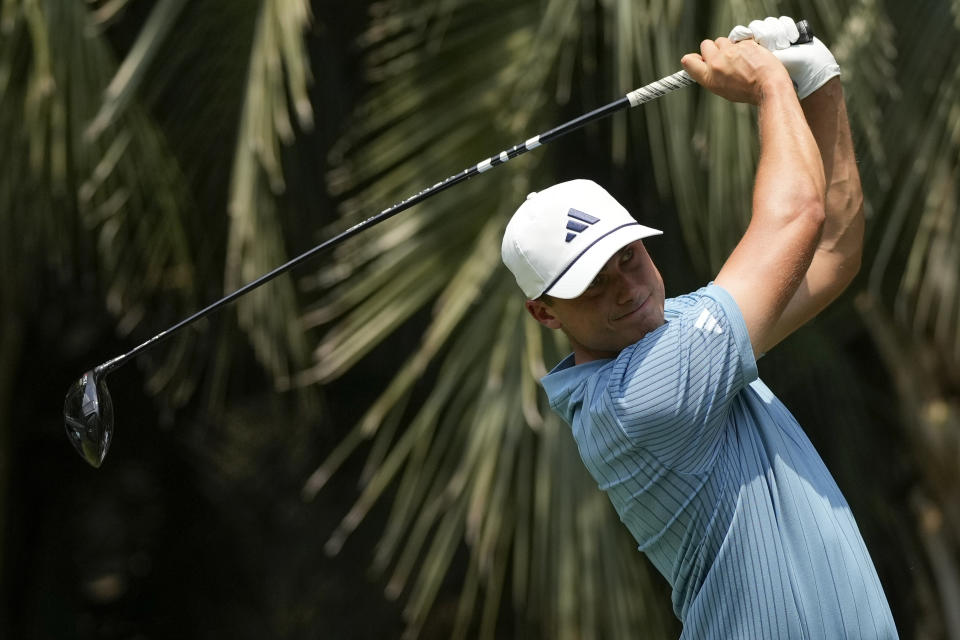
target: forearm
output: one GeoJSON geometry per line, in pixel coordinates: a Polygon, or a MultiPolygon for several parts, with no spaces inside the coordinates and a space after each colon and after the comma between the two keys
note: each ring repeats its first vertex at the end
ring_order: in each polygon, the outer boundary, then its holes
{"type": "Polygon", "coordinates": [[[715,282],[731,295],[740,309],[754,352],[758,355],[774,344],[772,332],[807,271],[822,231],[824,216],[825,180],[819,149],[797,98],[785,67],[767,49],[752,42],[731,43],[727,38],[703,40],[700,55],[687,53],[681,61],[689,74],[699,83],[725,99],[758,105],[761,150],[755,184],[751,221],[744,235],[715,278],[715,282]]]}
{"type": "Polygon", "coordinates": [[[836,274],[837,279],[843,282],[841,289],[853,278],[859,265],[862,248],[863,232],[863,197],[841,84],[838,78],[834,78],[802,102],[803,111],[820,150],[826,179],[825,211],[826,215],[823,233],[818,248],[819,253],[830,254],[842,267],[842,271],[836,274]]]}
{"type": "Polygon", "coordinates": [[[839,296],[852,280],[860,266],[864,228],[862,191],[840,80],[834,78],[802,102],[802,108],[820,150],[826,182],[824,227],[813,258],[801,284],[787,306],[775,330],[775,340],[779,341],[807,322],[839,296]]]}
{"type": "Polygon", "coordinates": [[[811,262],[822,228],[824,213],[825,181],[819,149],[789,82],[785,89],[765,96],[757,106],[761,145],[760,156],[755,181],[751,221],[744,236],[717,276],[716,282],[730,292],[741,307],[755,353],[765,352],[779,340],[775,330],[784,311],[800,285],[811,262]]]}
{"type": "Polygon", "coordinates": [[[825,175],[817,140],[789,84],[784,87],[778,85],[766,91],[758,106],[758,125],[760,137],[760,154],[753,194],[753,208],[751,226],[774,229],[778,226],[791,224],[798,216],[806,215],[811,208],[818,210],[823,206],[825,195],[825,175]]]}

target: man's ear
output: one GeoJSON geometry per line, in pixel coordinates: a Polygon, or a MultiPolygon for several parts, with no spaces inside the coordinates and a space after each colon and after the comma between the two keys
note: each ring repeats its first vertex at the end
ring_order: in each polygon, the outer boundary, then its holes
{"type": "Polygon", "coordinates": [[[554,315],[550,307],[544,302],[540,300],[526,300],[525,307],[530,315],[541,324],[551,329],[558,329],[562,328],[562,324],[558,318],[554,315]]]}

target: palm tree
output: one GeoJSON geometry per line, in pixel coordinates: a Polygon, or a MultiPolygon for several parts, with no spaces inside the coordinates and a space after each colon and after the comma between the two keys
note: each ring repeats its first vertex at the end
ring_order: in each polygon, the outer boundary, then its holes
{"type": "MultiPolygon", "coordinates": [[[[27,327],[44,319],[75,336],[94,337],[106,321],[131,342],[153,335],[207,301],[287,259],[280,214],[285,185],[280,146],[311,127],[314,114],[309,96],[310,66],[304,33],[310,22],[309,5],[304,1],[236,2],[204,8],[178,0],[156,2],[13,0],[0,4],[0,144],[5,164],[0,176],[0,323],[0,508],[6,515],[14,430],[10,417],[18,369],[31,354],[22,352],[27,327]],[[235,149],[229,181],[219,172],[223,147],[235,149]],[[115,59],[115,47],[130,50],[121,64],[115,59]],[[209,187],[229,182],[228,197],[209,187]],[[131,44],[116,45],[130,31],[136,35],[131,44]],[[85,301],[101,299],[103,312],[85,301]]],[[[238,332],[229,323],[224,330],[191,332],[141,361],[148,375],[147,386],[163,406],[183,406],[202,382],[207,415],[214,419],[225,398],[232,351],[238,352],[238,332]]],[[[310,340],[295,320],[300,310],[289,278],[244,300],[238,307],[238,324],[264,369],[272,376],[285,377],[306,364],[310,340]]],[[[300,395],[310,409],[312,393],[300,395]]]]}
{"type": "MultiPolygon", "coordinates": [[[[456,196],[438,197],[371,238],[363,238],[337,252],[337,268],[318,272],[316,299],[302,316],[307,326],[329,326],[301,383],[327,382],[341,375],[427,305],[432,311],[419,345],[408,345],[409,358],[354,430],[308,480],[303,493],[311,498],[351,453],[371,439],[361,496],[326,545],[334,553],[386,491],[395,487],[392,510],[373,565],[388,574],[387,595],[407,594],[405,611],[412,636],[426,623],[454,556],[464,543],[470,556],[455,620],[455,636],[478,625],[481,638],[495,636],[503,593],[509,593],[517,619],[537,624],[546,637],[621,637],[639,624],[654,638],[675,633],[660,588],[579,466],[564,429],[550,413],[534,383],[566,349],[526,317],[508,274],[498,266],[499,240],[506,220],[525,193],[569,175],[584,174],[614,186],[617,195],[648,223],[677,231],[683,243],[664,239],[667,282],[702,283],[716,272],[745,226],[756,159],[755,128],[750,111],[691,90],[664,98],[627,117],[623,115],[461,188],[456,196]]],[[[898,512],[861,486],[870,461],[838,472],[869,536],[892,538],[930,563],[902,592],[893,583],[905,570],[879,563],[903,623],[930,632],[950,622],[948,601],[922,594],[954,592],[958,584],[956,486],[957,403],[960,321],[957,185],[958,132],[955,5],[932,1],[919,8],[865,0],[842,7],[796,2],[779,10],[809,18],[840,60],[868,199],[870,226],[864,273],[843,302],[780,350],[765,377],[782,378],[788,396],[815,397],[834,412],[805,422],[840,463],[858,462],[849,450],[876,452],[875,387],[856,342],[868,330],[897,383],[912,458],[939,462],[911,488],[915,526],[896,522],[898,512]],[[828,436],[839,421],[850,431],[841,437],[828,436]]],[[[725,33],[734,23],[772,12],[762,1],[702,7],[699,3],[463,2],[423,6],[399,1],[379,4],[363,41],[371,87],[334,156],[328,183],[349,222],[533,134],[678,68],[678,60],[705,35],[725,33]]]]}
{"type": "MultiPolygon", "coordinates": [[[[269,378],[305,389],[299,409],[312,416],[313,385],[329,383],[369,359],[378,344],[405,361],[361,420],[306,482],[303,495],[310,499],[361,445],[367,452],[361,496],[326,544],[335,553],[374,505],[389,495],[393,506],[372,563],[387,575],[386,594],[403,599],[410,634],[506,636],[512,619],[518,635],[625,637],[640,627],[651,637],[675,637],[677,629],[662,582],[641,557],[580,464],[566,429],[547,408],[536,382],[567,348],[526,317],[514,285],[499,264],[499,238],[506,219],[527,192],[568,176],[589,175],[606,184],[645,221],[668,231],[655,253],[673,294],[697,285],[714,274],[745,225],[756,153],[751,110],[720,101],[692,88],[600,123],[436,198],[344,246],[321,268],[243,299],[233,328],[188,334],[144,364],[160,403],[178,406],[200,393],[208,417],[224,406],[244,338],[269,378]],[[398,339],[412,327],[423,331],[416,345],[398,339]],[[451,580],[461,597],[447,608],[451,580]]],[[[960,257],[956,191],[959,137],[956,2],[923,0],[920,7],[870,0],[840,6],[797,1],[777,6],[753,0],[709,6],[682,0],[605,3],[454,0],[432,4],[388,0],[371,4],[363,37],[367,92],[330,157],[327,189],[340,201],[341,225],[348,225],[480,159],[678,68],[679,58],[707,35],[724,33],[737,22],[779,11],[809,18],[842,64],[869,209],[868,249],[861,278],[831,311],[766,358],[764,376],[794,404],[851,501],[886,582],[905,636],[934,637],[960,633],[948,596],[956,591],[960,524],[955,469],[960,379],[960,257]],[[876,441],[885,426],[907,447],[896,457],[876,441]],[[910,471],[874,476],[879,459],[910,471]],[[903,569],[902,557],[915,557],[915,573],[903,569]],[[898,421],[876,407],[899,407],[898,421]],[[870,368],[885,362],[889,379],[870,368]],[[884,399],[895,388],[899,405],[884,399]]],[[[326,117],[338,108],[337,96],[309,86],[312,75],[328,81],[342,71],[324,54],[339,25],[319,18],[314,37],[305,0],[250,0],[209,5],[184,2],[9,0],[0,4],[0,147],[7,162],[0,176],[0,415],[7,419],[23,331],[49,300],[100,298],[117,333],[145,338],[205,302],[280,263],[307,243],[309,219],[295,208],[324,193],[293,194],[313,168],[303,139],[332,137],[326,117]],[[233,148],[228,177],[217,169],[222,148],[233,148]],[[129,29],[137,35],[128,46],[115,43],[129,29]],[[119,64],[112,51],[130,49],[119,64]]],[[[231,452],[207,451],[224,468],[239,468],[261,437],[231,452]]],[[[4,499],[9,460],[0,459],[0,502],[4,499]]],[[[240,422],[222,419],[224,431],[253,432],[240,422]]],[[[9,431],[3,429],[0,456],[9,456],[9,431]]],[[[282,451],[293,458],[302,433],[282,451]]]]}
{"type": "MultiPolygon", "coordinates": [[[[93,141],[83,141],[83,128],[99,106],[99,92],[89,90],[84,84],[105,87],[115,66],[104,39],[77,37],[89,28],[87,9],[79,3],[7,2],[2,6],[2,47],[0,53],[0,142],[6,162],[0,181],[3,277],[0,300],[4,313],[2,368],[0,372],[0,414],[7,425],[11,393],[20,356],[20,337],[30,316],[37,311],[36,291],[49,282],[49,288],[89,293],[93,288],[79,276],[81,271],[95,271],[103,281],[97,289],[106,299],[120,327],[131,328],[144,322],[144,317],[163,317],[153,297],[162,292],[173,311],[194,304],[193,276],[196,267],[187,250],[185,239],[189,199],[179,180],[177,168],[156,127],[140,109],[129,108],[121,124],[93,141]],[[121,159],[136,155],[151,164],[146,172],[121,159]]],[[[5,496],[9,457],[0,464],[4,476],[0,496],[5,496]]],[[[9,456],[9,431],[4,429],[3,456],[9,456]]],[[[177,355],[171,355],[167,366],[176,366],[177,355]]]]}

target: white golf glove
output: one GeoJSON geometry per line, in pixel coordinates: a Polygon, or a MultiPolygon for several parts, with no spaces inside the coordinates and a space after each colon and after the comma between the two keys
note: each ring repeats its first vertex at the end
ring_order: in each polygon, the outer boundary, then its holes
{"type": "Polygon", "coordinates": [[[799,99],[805,98],[818,89],[830,79],[840,74],[840,68],[830,50],[816,36],[810,43],[791,45],[799,36],[795,22],[791,17],[783,16],[779,18],[768,17],[763,20],[754,20],[746,27],[738,25],[730,32],[729,39],[734,42],[752,38],[759,44],[772,52],[785,66],[795,86],[799,99]]]}

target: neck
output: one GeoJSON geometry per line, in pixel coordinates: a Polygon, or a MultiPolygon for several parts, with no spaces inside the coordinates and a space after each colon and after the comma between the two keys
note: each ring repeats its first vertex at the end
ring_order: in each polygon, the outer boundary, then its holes
{"type": "Polygon", "coordinates": [[[578,365],[597,360],[606,359],[612,359],[616,357],[619,352],[612,352],[593,350],[579,344],[571,338],[570,340],[571,345],[573,352],[575,365],[578,365]]]}

